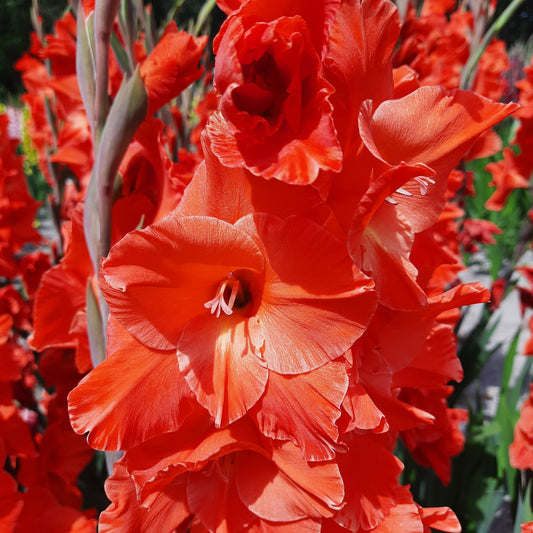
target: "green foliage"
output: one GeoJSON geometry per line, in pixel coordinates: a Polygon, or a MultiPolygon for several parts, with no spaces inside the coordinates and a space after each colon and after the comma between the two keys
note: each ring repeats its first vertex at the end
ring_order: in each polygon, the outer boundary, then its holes
{"type": "MultiPolygon", "coordinates": [[[[43,175],[40,169],[38,157],[38,153],[34,146],[25,126],[23,129],[23,136],[21,146],[21,150],[24,157],[24,172],[26,176],[29,189],[33,197],[38,201],[43,202],[50,191],[50,188],[43,175]]],[[[24,124],[27,122],[29,114],[29,108],[24,108],[24,124]]]]}
{"type": "MultiPolygon", "coordinates": [[[[519,417],[520,403],[520,396],[528,377],[533,360],[528,359],[521,372],[512,383],[511,374],[517,353],[519,334],[517,330],[505,357],[502,368],[501,391],[497,410],[493,419],[488,422],[482,410],[482,399],[480,393],[476,394],[473,404],[468,405],[470,419],[466,432],[465,450],[453,460],[453,475],[449,486],[444,486],[432,471],[423,468],[416,464],[404,448],[399,448],[400,456],[406,465],[402,482],[410,483],[415,500],[424,506],[450,506],[456,513],[462,524],[464,533],[487,533],[499,509],[505,498],[511,498],[511,509],[515,511],[516,524],[530,519],[529,487],[523,487],[519,482],[518,473],[509,463],[509,446],[513,440],[514,427],[519,417]]],[[[471,337],[489,338],[494,328],[493,324],[488,325],[482,318],[481,322],[487,329],[473,333],[471,337]]],[[[477,358],[472,343],[468,349],[468,357],[477,358]]],[[[475,368],[481,369],[482,365],[479,361],[475,368]]],[[[463,362],[467,359],[462,352],[463,362]]]]}

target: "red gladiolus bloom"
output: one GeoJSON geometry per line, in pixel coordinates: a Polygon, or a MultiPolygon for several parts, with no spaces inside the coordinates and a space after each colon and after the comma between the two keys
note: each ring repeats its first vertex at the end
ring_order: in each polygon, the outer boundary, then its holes
{"type": "MultiPolygon", "coordinates": [[[[215,41],[214,93],[204,103],[200,160],[184,157],[177,166],[168,154],[187,141],[187,121],[173,112],[178,132],[170,132],[160,120],[149,117],[121,143],[124,153],[113,192],[111,249],[94,271],[84,239],[92,234],[89,218],[81,225],[81,207],[74,210],[65,259],[44,275],[35,305],[34,347],[43,350],[39,368],[47,384],[58,391],[49,403],[49,428],[38,444],[44,479],[54,498],[17,478],[28,490],[21,499],[44,515],[80,498],[74,482],[87,455],[83,434],[92,448],[124,452],[105,485],[111,504],[99,517],[100,532],[169,531],[180,533],[393,533],[424,533],[431,528],[459,532],[459,522],[448,508],[421,509],[399,481],[403,466],[392,451],[400,437],[416,461],[433,468],[445,483],[450,478],[450,458],[462,449],[465,411],[446,407],[452,381],[463,378],[453,330],[461,305],[487,301],[490,294],[478,284],[460,285],[443,292],[460,268],[457,217],[465,214],[451,203],[466,177],[449,173],[469,149],[478,154],[495,150],[497,137],[479,137],[517,107],[495,103],[472,92],[420,86],[417,71],[426,82],[458,74],[462,61],[438,65],[456,44],[469,45],[463,35],[471,15],[459,16],[448,26],[443,8],[454,0],[428,0],[426,7],[448,31],[436,57],[416,46],[417,24],[404,30],[404,45],[396,55],[406,64],[393,74],[392,59],[401,24],[397,9],[387,0],[218,0],[228,17],[215,41]],[[64,400],[68,392],[68,416],[76,434],[66,437],[64,400]],[[91,365],[89,349],[106,358],[82,378],[91,365]],[[103,324],[107,336],[91,327],[103,324]]],[[[134,55],[139,61],[140,97],[150,116],[203,74],[199,62],[207,40],[186,34],[171,23],[149,56],[135,44],[134,55]]],[[[69,120],[74,103],[66,99],[74,77],[53,84],[40,68],[33,82],[66,97],[64,124],[52,162],[85,168],[91,160],[75,156],[81,141],[89,141],[86,121],[69,120]]],[[[22,422],[10,395],[0,411],[0,424],[14,435],[22,422]]],[[[0,349],[11,349],[12,315],[0,319],[0,349]]],[[[0,456],[22,457],[21,445],[1,437],[0,456]]],[[[36,527],[27,504],[22,525],[36,527]]],[[[104,158],[106,145],[102,140],[96,175],[104,158]]],[[[19,365],[10,365],[8,377],[20,375],[19,365]]],[[[426,36],[429,43],[438,40],[438,31],[426,36]]]]}
{"type": "Polygon", "coordinates": [[[500,101],[509,84],[502,74],[510,69],[510,65],[506,50],[506,42],[494,39],[486,48],[478,63],[476,77],[473,84],[474,91],[495,101],[500,101]]]}
{"type": "MultiPolygon", "coordinates": [[[[433,529],[450,533],[461,533],[461,528],[460,523],[454,513],[448,507],[434,508],[423,508],[414,502],[408,486],[399,487],[396,493],[396,504],[390,511],[389,515],[376,528],[371,530],[374,533],[396,533],[400,531],[403,533],[430,533],[433,529]]],[[[360,529],[360,533],[364,531],[360,529]]]]}
{"type": "MultiPolygon", "coordinates": [[[[502,278],[498,278],[492,283],[491,290],[491,294],[490,311],[493,312],[499,308],[505,294],[506,286],[506,281],[502,278]]],[[[528,353],[526,350],[524,353],[528,353]]]]}
{"type": "Polygon", "coordinates": [[[515,84],[520,91],[519,102],[521,107],[515,116],[520,120],[520,126],[516,133],[514,144],[520,146],[520,154],[516,156],[516,164],[519,171],[522,175],[528,177],[533,169],[533,59],[529,66],[523,69],[523,71],[526,77],[515,84]]]}
{"type": "Polygon", "coordinates": [[[509,457],[511,466],[518,469],[525,470],[533,468],[533,391],[533,385],[530,385],[530,393],[523,405],[520,412],[520,417],[514,429],[514,439],[509,448],[509,457]]]}
{"type": "Polygon", "coordinates": [[[521,524],[521,532],[519,533],[533,533],[533,521],[532,521],[530,522],[529,522],[521,524]]]}
{"type": "Polygon", "coordinates": [[[480,251],[475,242],[486,244],[494,244],[497,242],[492,235],[494,235],[503,233],[499,227],[490,221],[481,219],[465,219],[463,223],[463,230],[459,233],[458,238],[467,252],[472,253],[480,251]]]}
{"type": "Polygon", "coordinates": [[[53,347],[75,348],[76,352],[76,364],[78,369],[82,374],[92,368],[87,330],[86,296],[89,279],[93,275],[91,262],[84,238],[82,219],[82,204],[73,213],[72,220],[65,229],[67,250],[63,261],[49,270],[43,275],[40,286],[35,298],[34,317],[34,331],[30,340],[33,349],[40,351],[53,347]]]}
{"type": "Polygon", "coordinates": [[[348,231],[349,250],[355,264],[374,279],[380,300],[383,304],[395,309],[414,309],[425,302],[426,295],[417,281],[417,270],[410,257],[415,235],[435,224],[444,207],[448,175],[464,153],[485,130],[512,112],[516,107],[493,103],[468,91],[450,91],[437,87],[423,87],[400,99],[386,100],[376,107],[370,99],[362,103],[359,115],[359,131],[367,152],[361,149],[345,160],[342,172],[332,180],[331,190],[327,200],[340,224],[348,231]],[[356,175],[362,177],[354,181],[356,175]],[[364,186],[366,176],[368,186],[364,186]]]}
{"type": "Polygon", "coordinates": [[[518,291],[520,296],[521,308],[522,315],[524,315],[526,308],[533,308],[533,287],[531,287],[533,284],[533,266],[524,266],[516,267],[516,270],[523,276],[530,286],[527,287],[519,286],[516,287],[518,291]]]}
{"type": "MultiPolygon", "coordinates": [[[[9,263],[13,262],[12,254],[18,253],[27,242],[39,242],[40,236],[36,229],[32,225],[39,205],[33,198],[29,192],[23,171],[21,156],[15,156],[18,140],[9,138],[8,127],[9,121],[7,115],[0,115],[0,238],[1,248],[5,248],[5,260],[9,263]]],[[[9,267],[0,269],[0,275],[14,275],[9,267]]]]}
{"type": "Polygon", "coordinates": [[[423,392],[413,389],[406,389],[402,392],[401,399],[415,406],[422,407],[436,417],[432,426],[426,426],[402,432],[402,438],[418,463],[432,468],[444,484],[448,484],[451,479],[451,458],[459,454],[463,449],[465,438],[460,428],[460,424],[468,421],[468,412],[463,409],[449,409],[446,405],[446,399],[452,391],[452,387],[447,387],[440,390],[434,390],[423,392]]]}
{"type": "Polygon", "coordinates": [[[30,298],[33,298],[40,284],[42,276],[51,266],[51,260],[49,255],[41,251],[37,251],[26,255],[20,261],[19,266],[26,290],[30,298]]]}
{"type": "Polygon", "coordinates": [[[333,17],[336,1],[328,2],[313,2],[311,6],[295,3],[287,10],[287,5],[276,2],[268,6],[253,2],[245,4],[225,22],[216,41],[215,87],[221,93],[220,114],[213,116],[208,128],[213,150],[224,165],[231,167],[245,167],[255,174],[297,184],[308,184],[315,180],[320,169],[340,171],[342,162],[342,153],[338,143],[332,117],[332,107],[328,99],[334,90],[323,76],[321,58],[325,35],[333,17]]]}
{"type": "Polygon", "coordinates": [[[443,208],[448,175],[464,154],[483,132],[516,110],[517,106],[513,104],[506,105],[498,104],[469,91],[448,91],[440,87],[422,87],[404,98],[384,102],[372,113],[372,102],[365,102],[361,108],[360,121],[361,136],[368,150],[379,160],[393,166],[404,162],[410,165],[424,164],[434,171],[433,175],[425,174],[402,185],[403,197],[397,193],[393,197],[399,204],[395,207],[409,223],[415,232],[423,230],[435,223],[443,208]]]}
{"type": "Polygon", "coordinates": [[[449,88],[455,88],[459,86],[461,71],[469,56],[469,43],[468,36],[471,32],[472,20],[472,13],[459,10],[447,15],[456,4],[426,1],[419,18],[415,9],[411,5],[402,29],[400,45],[396,51],[394,59],[395,65],[408,64],[419,74],[420,80],[423,85],[443,85],[449,88]]]}
{"type": "Polygon", "coordinates": [[[207,36],[196,38],[184,31],[178,31],[176,24],[172,22],[167,27],[161,39],[140,67],[140,74],[148,94],[148,111],[147,116],[152,116],[157,110],[179,94],[189,85],[200,77],[203,71],[198,65],[207,41],[207,36]]]}
{"type": "Polygon", "coordinates": [[[288,376],[309,372],[341,356],[363,332],[375,309],[375,296],[371,281],[353,267],[342,244],[314,223],[294,216],[285,220],[267,214],[243,217],[233,225],[211,217],[178,217],[172,215],[146,229],[129,234],[113,248],[103,264],[101,281],[112,315],[146,347],[158,350],[176,350],[179,368],[200,404],[206,407],[219,425],[226,425],[246,413],[263,395],[270,370],[288,376]]]}
{"type": "Polygon", "coordinates": [[[96,529],[96,520],[89,518],[83,513],[73,508],[59,503],[51,491],[44,487],[38,486],[32,486],[23,495],[24,506],[18,520],[16,531],[39,531],[43,533],[55,533],[59,532],[78,533],[94,533],[96,529]]]}
{"type": "Polygon", "coordinates": [[[503,160],[496,162],[490,163],[486,166],[486,170],[492,174],[493,180],[488,184],[491,186],[496,186],[496,190],[486,202],[485,207],[492,210],[498,211],[502,210],[508,197],[515,188],[528,188],[529,184],[527,179],[520,172],[516,165],[513,151],[509,148],[503,149],[503,160]]]}
{"type": "Polygon", "coordinates": [[[146,527],[149,523],[156,531],[165,531],[178,526],[192,513],[207,531],[248,531],[247,525],[265,522],[265,527],[288,526],[310,518],[331,517],[342,505],[344,486],[338,467],[334,461],[308,463],[302,457],[299,449],[289,442],[272,441],[262,436],[243,418],[223,430],[191,423],[185,431],[162,434],[127,451],[123,459],[115,465],[114,472],[106,483],[106,490],[113,503],[101,516],[102,531],[130,531],[129,526],[136,521],[146,527]]]}

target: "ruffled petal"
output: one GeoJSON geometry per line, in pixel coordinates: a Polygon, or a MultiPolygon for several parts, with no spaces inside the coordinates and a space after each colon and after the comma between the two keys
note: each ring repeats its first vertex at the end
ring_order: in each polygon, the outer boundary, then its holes
{"type": "Polygon", "coordinates": [[[436,183],[429,186],[426,194],[420,192],[420,186],[414,181],[404,186],[413,196],[401,200],[397,207],[416,232],[424,230],[436,221],[443,207],[447,176],[463,155],[483,132],[516,110],[516,104],[505,105],[493,102],[470,91],[449,91],[441,87],[422,87],[402,98],[384,102],[373,112],[372,102],[364,102],[359,119],[361,136],[366,146],[375,157],[393,166],[404,162],[410,164],[423,163],[436,171],[436,183]]]}
{"type": "Polygon", "coordinates": [[[191,513],[187,505],[185,479],[177,478],[164,489],[152,503],[148,509],[138,504],[136,488],[132,478],[127,471],[123,460],[115,462],[113,473],[105,482],[106,493],[111,502],[110,506],[100,515],[99,524],[99,530],[103,533],[111,532],[124,533],[139,533],[149,531],[174,531],[191,513]]]}
{"type": "Polygon", "coordinates": [[[259,517],[274,522],[284,522],[313,517],[331,516],[334,509],[339,508],[344,495],[344,489],[337,465],[333,462],[327,462],[310,464],[304,460],[299,449],[289,442],[274,445],[272,461],[256,455],[240,454],[237,459],[236,468],[236,482],[239,495],[246,506],[259,517]]]}
{"type": "Polygon", "coordinates": [[[335,451],[340,447],[338,443],[339,431],[335,424],[341,413],[340,407],[347,390],[348,378],[344,362],[331,362],[309,373],[287,376],[270,371],[267,389],[260,403],[254,411],[260,429],[267,436],[275,439],[290,440],[301,448],[304,458],[310,461],[317,461],[331,459],[335,456],[335,451]]]}
{"type": "Polygon", "coordinates": [[[140,73],[148,94],[149,101],[148,116],[153,115],[157,110],[179,94],[189,85],[200,77],[203,71],[198,65],[204,49],[207,43],[208,37],[204,36],[196,38],[184,31],[178,31],[176,24],[173,20],[167,27],[163,35],[154,49],[140,67],[140,73]]]}
{"type": "Polygon", "coordinates": [[[111,354],[86,377],[80,383],[69,395],[69,413],[72,426],[77,433],[89,432],[88,442],[94,449],[119,450],[129,448],[159,433],[177,430],[185,419],[196,410],[202,411],[179,369],[174,351],[161,351],[148,348],[119,326],[110,330],[110,336],[114,345],[118,346],[111,354]]]}

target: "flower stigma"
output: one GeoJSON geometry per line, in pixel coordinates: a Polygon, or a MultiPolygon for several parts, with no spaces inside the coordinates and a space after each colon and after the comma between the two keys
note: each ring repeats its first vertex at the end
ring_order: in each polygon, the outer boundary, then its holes
{"type": "MultiPolygon", "coordinates": [[[[425,196],[428,190],[428,186],[437,183],[432,179],[425,176],[419,176],[412,179],[419,185],[420,191],[420,196],[425,196]]],[[[413,195],[412,193],[400,187],[394,192],[402,196],[407,197],[412,197],[413,195]]],[[[385,200],[389,203],[393,205],[397,205],[399,203],[391,197],[387,196],[385,200]]]]}
{"type": "Polygon", "coordinates": [[[233,308],[241,287],[240,281],[230,272],[226,278],[220,283],[214,298],[204,303],[204,307],[211,310],[211,314],[216,314],[216,318],[220,317],[221,311],[228,315],[233,314],[233,308]],[[229,293],[228,301],[226,301],[226,293],[229,293]]]}

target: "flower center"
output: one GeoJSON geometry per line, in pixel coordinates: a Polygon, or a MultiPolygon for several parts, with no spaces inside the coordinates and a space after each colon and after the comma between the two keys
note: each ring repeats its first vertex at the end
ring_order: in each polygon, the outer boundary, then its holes
{"type": "Polygon", "coordinates": [[[217,319],[223,310],[226,315],[231,315],[233,312],[233,307],[241,289],[241,282],[230,272],[226,278],[220,283],[214,298],[204,303],[204,307],[211,310],[211,314],[216,314],[217,319]]]}
{"type": "Polygon", "coordinates": [[[234,476],[235,472],[235,466],[236,454],[237,453],[233,452],[229,454],[222,456],[215,460],[215,467],[221,477],[227,481],[228,481],[234,476]]]}

